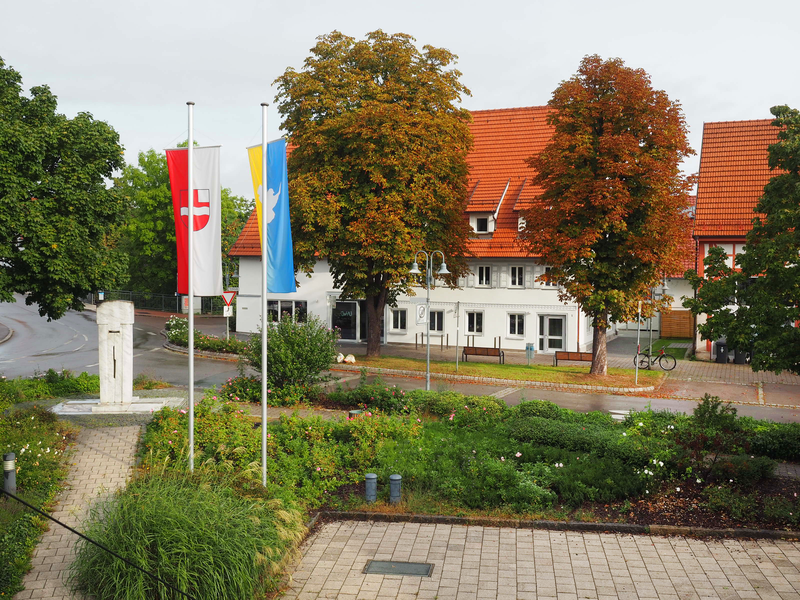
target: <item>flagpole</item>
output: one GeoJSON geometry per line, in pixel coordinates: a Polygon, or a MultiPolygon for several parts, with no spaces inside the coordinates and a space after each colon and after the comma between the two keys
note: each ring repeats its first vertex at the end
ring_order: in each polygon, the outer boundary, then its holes
{"type": "Polygon", "coordinates": [[[188,110],[188,196],[187,200],[188,208],[188,291],[189,295],[188,306],[189,383],[189,470],[194,471],[194,335],[194,299],[193,276],[194,199],[193,178],[194,173],[193,156],[193,112],[194,102],[187,102],[188,110]]]}
{"type": "Polygon", "coordinates": [[[261,208],[262,272],[262,416],[262,483],[265,488],[267,484],[267,438],[268,360],[267,356],[268,322],[268,302],[267,298],[268,284],[268,225],[267,221],[268,171],[267,114],[268,103],[261,103],[262,111],[262,182],[260,198],[261,208]]]}

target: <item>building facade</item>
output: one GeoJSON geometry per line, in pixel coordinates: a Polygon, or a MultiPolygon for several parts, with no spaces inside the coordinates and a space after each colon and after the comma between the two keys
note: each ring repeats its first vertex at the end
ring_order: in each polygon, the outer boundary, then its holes
{"type": "MultiPolygon", "coordinates": [[[[557,286],[539,280],[549,267],[526,251],[519,242],[519,232],[525,225],[521,215],[535,200],[542,191],[533,184],[533,171],[527,160],[540,153],[550,139],[553,130],[547,123],[548,107],[473,111],[472,131],[475,145],[467,158],[470,169],[468,188],[469,202],[466,211],[472,230],[469,247],[474,256],[470,264],[470,274],[459,280],[460,290],[438,285],[430,291],[430,320],[428,324],[417,322],[417,307],[425,302],[425,289],[419,289],[416,296],[401,296],[394,307],[387,307],[383,315],[382,336],[384,343],[421,343],[429,332],[432,345],[497,347],[522,350],[532,346],[537,352],[552,353],[558,350],[590,350],[592,342],[592,323],[575,303],[560,301],[557,286]]],[[[298,291],[291,294],[269,294],[268,311],[274,316],[283,313],[316,315],[331,326],[340,327],[342,341],[360,342],[366,339],[366,311],[362,301],[341,299],[335,289],[325,261],[319,261],[310,277],[298,273],[298,291]]],[[[261,272],[259,239],[255,215],[251,217],[229,254],[240,257],[240,285],[237,308],[237,330],[256,331],[261,323],[261,272]]],[[[674,307],[679,310],[682,296],[692,292],[682,279],[668,279],[669,293],[675,298],[674,307]]],[[[637,323],[614,326],[608,334],[637,330],[637,323]]],[[[661,327],[657,317],[652,327],[661,327]]]]}

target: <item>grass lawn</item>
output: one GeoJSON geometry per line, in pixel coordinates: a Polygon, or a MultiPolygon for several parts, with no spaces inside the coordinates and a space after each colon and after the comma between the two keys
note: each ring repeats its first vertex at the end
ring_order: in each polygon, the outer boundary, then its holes
{"type": "MultiPolygon", "coordinates": [[[[653,342],[653,354],[656,354],[660,352],[661,348],[664,348],[666,353],[670,354],[678,360],[684,360],[686,354],[689,349],[687,348],[666,348],[672,343],[691,343],[691,338],[661,338],[653,342]]],[[[646,345],[642,344],[643,349],[646,349],[646,345]]]]}
{"type": "MultiPolygon", "coordinates": [[[[468,363],[460,362],[457,374],[464,376],[484,377],[528,381],[535,381],[559,384],[571,384],[613,387],[635,387],[635,373],[633,368],[629,369],[609,368],[607,377],[589,375],[589,366],[561,366],[557,367],[542,365],[505,365],[486,363],[468,363]]],[[[359,365],[376,368],[417,371],[425,372],[426,362],[420,359],[386,356],[374,358],[360,356],[359,365]]],[[[649,371],[639,370],[639,386],[657,385],[666,374],[659,371],[649,371]]],[[[455,362],[431,361],[431,373],[456,374],[455,362]]]]}

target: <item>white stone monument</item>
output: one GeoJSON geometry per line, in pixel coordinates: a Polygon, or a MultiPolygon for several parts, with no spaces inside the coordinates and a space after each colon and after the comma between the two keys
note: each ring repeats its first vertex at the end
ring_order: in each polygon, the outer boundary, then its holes
{"type": "Polygon", "coordinates": [[[91,412],[123,412],[130,407],[133,397],[133,339],[134,305],[128,301],[109,301],[98,304],[97,311],[99,354],[100,404],[93,407],[91,412]]]}

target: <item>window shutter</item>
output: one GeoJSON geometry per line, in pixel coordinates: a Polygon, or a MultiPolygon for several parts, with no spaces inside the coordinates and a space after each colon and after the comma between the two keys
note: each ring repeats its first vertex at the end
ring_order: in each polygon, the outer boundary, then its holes
{"type": "Polygon", "coordinates": [[[468,287],[473,288],[475,287],[475,275],[472,274],[468,276],[468,287]]]}
{"type": "Polygon", "coordinates": [[[509,286],[509,281],[508,270],[509,270],[507,266],[502,266],[500,274],[500,287],[504,288],[509,286]]]}
{"type": "Polygon", "coordinates": [[[463,276],[458,278],[458,286],[462,288],[466,286],[467,284],[467,278],[463,276]]]}
{"type": "Polygon", "coordinates": [[[532,288],[533,286],[534,271],[533,267],[529,266],[525,266],[525,280],[524,278],[526,288],[532,288]]]}
{"type": "Polygon", "coordinates": [[[492,266],[491,271],[491,287],[493,288],[497,288],[498,286],[498,269],[492,266]]]}

